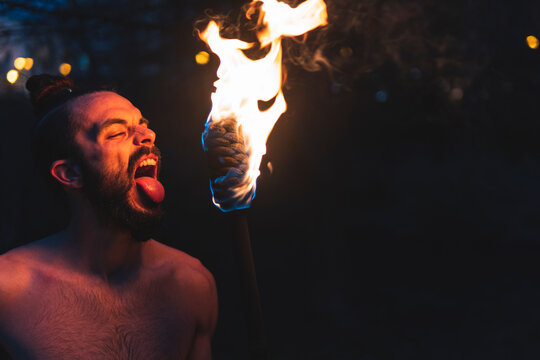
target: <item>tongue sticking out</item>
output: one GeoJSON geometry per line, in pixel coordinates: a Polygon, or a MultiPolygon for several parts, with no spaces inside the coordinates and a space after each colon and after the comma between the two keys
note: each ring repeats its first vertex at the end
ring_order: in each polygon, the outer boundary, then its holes
{"type": "Polygon", "coordinates": [[[160,182],[155,179],[151,177],[139,177],[135,179],[138,189],[142,190],[146,194],[149,199],[155,203],[161,203],[164,198],[164,190],[163,186],[160,182]]]}

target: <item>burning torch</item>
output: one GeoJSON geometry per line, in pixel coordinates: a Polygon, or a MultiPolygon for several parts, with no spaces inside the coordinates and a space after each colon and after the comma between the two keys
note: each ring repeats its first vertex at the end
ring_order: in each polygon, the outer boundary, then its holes
{"type": "Polygon", "coordinates": [[[202,137],[203,147],[208,154],[211,175],[210,185],[213,203],[223,212],[235,211],[237,225],[235,238],[241,265],[246,304],[251,355],[253,359],[265,359],[266,348],[263,331],[262,316],[245,211],[237,211],[249,208],[256,192],[256,182],[260,173],[259,169],[262,157],[266,152],[266,141],[277,120],[286,110],[286,102],[281,88],[283,80],[281,38],[289,36],[298,36],[327,23],[326,5],[323,0],[308,0],[293,8],[276,0],[251,1],[244,16],[251,21],[258,13],[256,31],[258,42],[251,43],[236,39],[225,38],[220,35],[220,26],[213,20],[199,36],[221,60],[217,73],[218,80],[214,83],[215,89],[211,96],[212,106],[202,137]],[[254,49],[266,49],[264,57],[250,59],[245,52],[254,49]],[[264,110],[259,107],[259,101],[272,104],[264,110]]]}

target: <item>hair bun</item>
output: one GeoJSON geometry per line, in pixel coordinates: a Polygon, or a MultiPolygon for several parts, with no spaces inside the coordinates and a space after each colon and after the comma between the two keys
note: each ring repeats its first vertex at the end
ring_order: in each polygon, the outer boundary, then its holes
{"type": "Polygon", "coordinates": [[[31,76],[26,83],[26,88],[30,93],[31,102],[33,107],[34,113],[40,118],[48,112],[73,97],[73,89],[74,85],[72,80],[63,76],[56,76],[45,74],[31,76]]]}

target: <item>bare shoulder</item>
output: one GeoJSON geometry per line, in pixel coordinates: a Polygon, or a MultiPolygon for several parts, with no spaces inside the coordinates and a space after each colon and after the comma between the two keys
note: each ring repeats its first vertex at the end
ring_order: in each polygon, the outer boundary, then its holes
{"type": "Polygon", "coordinates": [[[180,250],[176,249],[154,240],[150,240],[151,242],[149,245],[151,246],[152,258],[159,259],[159,263],[174,273],[176,279],[180,285],[201,287],[215,287],[214,277],[208,269],[196,258],[180,250]]]}
{"type": "Polygon", "coordinates": [[[209,338],[214,331],[216,326],[218,313],[218,302],[216,285],[213,275],[203,265],[199,260],[181,251],[160,243],[151,239],[149,245],[154,258],[159,258],[161,263],[173,277],[175,291],[169,288],[169,295],[176,294],[179,298],[178,304],[183,304],[183,310],[194,316],[198,333],[203,334],[209,338]]]}
{"type": "Polygon", "coordinates": [[[194,308],[198,308],[204,313],[212,313],[217,311],[217,292],[214,278],[210,271],[197,259],[184,252],[150,239],[153,255],[160,258],[160,262],[172,274],[178,290],[182,294],[188,294],[194,308]]]}
{"type": "Polygon", "coordinates": [[[22,294],[27,291],[32,284],[32,280],[38,268],[41,268],[36,264],[46,263],[50,256],[50,248],[58,238],[58,233],[37,241],[13,249],[1,255],[0,256],[0,306],[6,305],[6,303],[15,301],[22,294]]]}
{"type": "Polygon", "coordinates": [[[23,249],[18,250],[18,248],[1,255],[0,256],[0,312],[10,304],[15,303],[22,293],[23,294],[30,284],[32,276],[32,266],[29,265],[29,258],[27,252],[23,249]]]}
{"type": "Polygon", "coordinates": [[[211,274],[198,259],[184,252],[154,240],[151,240],[152,253],[153,257],[158,258],[160,264],[166,264],[181,272],[193,273],[199,273],[204,276],[211,276],[211,274]]]}

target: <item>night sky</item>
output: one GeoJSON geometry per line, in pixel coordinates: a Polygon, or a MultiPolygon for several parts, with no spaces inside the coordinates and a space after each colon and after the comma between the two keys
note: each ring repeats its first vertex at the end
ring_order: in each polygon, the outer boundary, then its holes
{"type": "MultiPolygon", "coordinates": [[[[302,42],[285,42],[287,80],[284,91],[288,106],[269,137],[255,199],[248,217],[271,359],[538,359],[540,355],[540,283],[537,259],[540,254],[540,114],[540,51],[526,41],[528,36],[540,37],[540,3],[533,1],[327,0],[330,26],[313,32],[302,42]],[[314,71],[317,50],[329,65],[314,71]]],[[[25,77],[44,72],[57,74],[60,63],[72,64],[71,78],[83,84],[111,86],[134,103],[150,121],[163,155],[162,181],[165,186],[167,217],[155,239],[196,256],[214,275],[218,288],[220,313],[213,344],[214,359],[247,359],[246,333],[232,241],[233,220],[211,204],[205,155],[199,141],[210,106],[210,95],[219,59],[213,55],[207,65],[197,65],[194,55],[208,48],[195,36],[195,22],[210,13],[237,16],[242,1],[86,1],[7,1],[0,2],[0,71],[7,74],[17,56],[34,58],[34,67],[22,71],[14,85],[0,78],[0,114],[4,131],[2,139],[2,223],[0,248],[2,252],[62,229],[67,219],[33,169],[29,146],[33,118],[24,85],[25,77]]]]}

